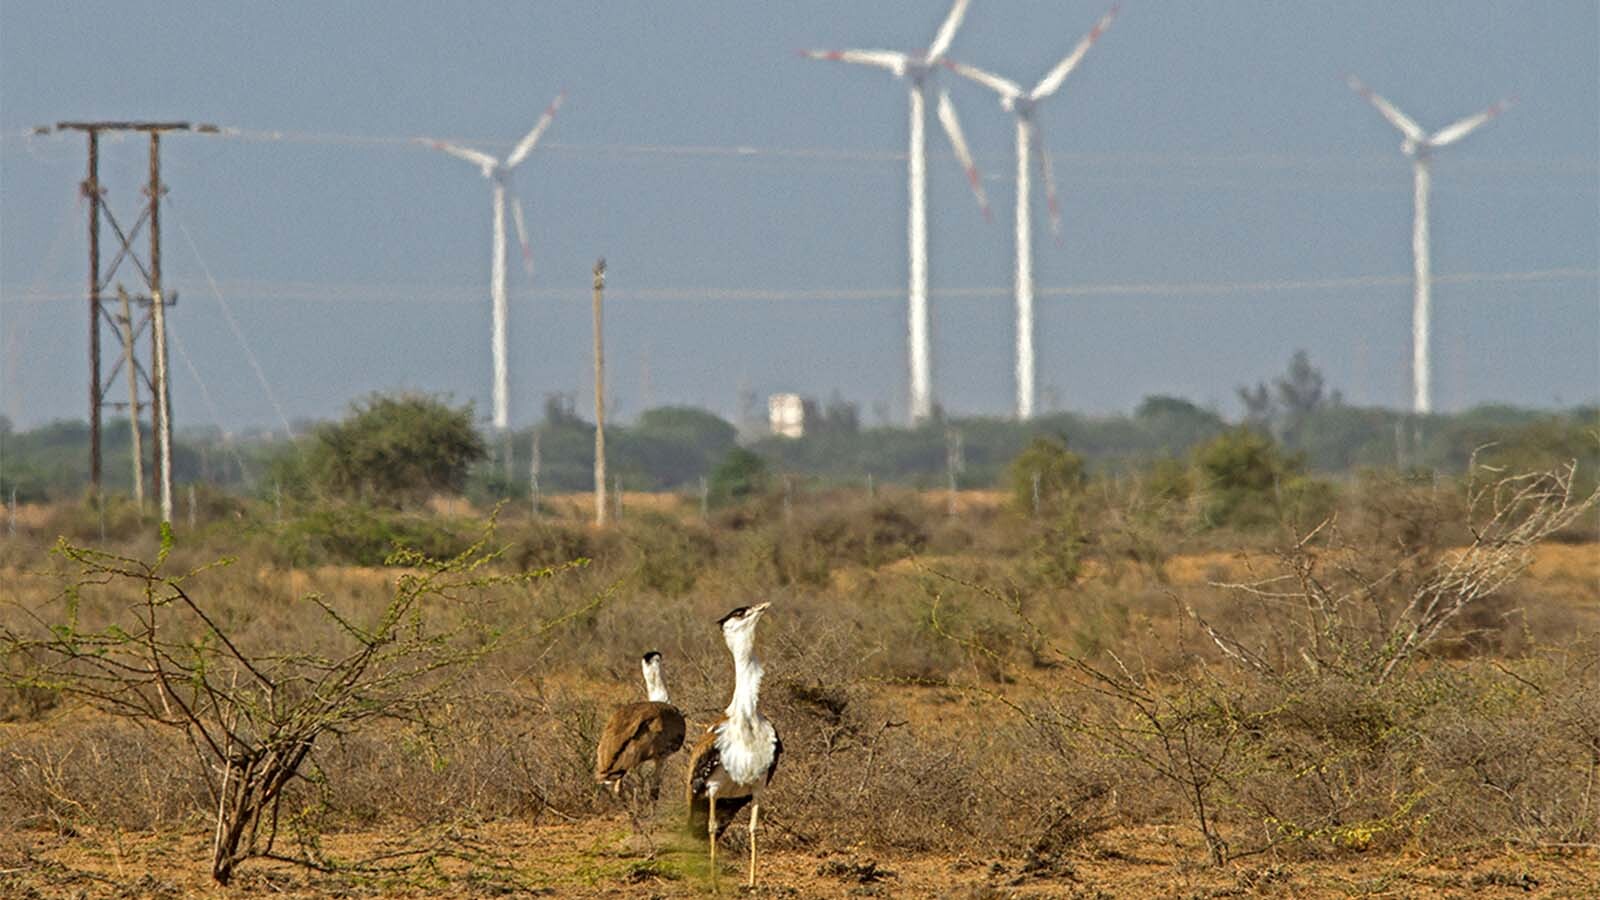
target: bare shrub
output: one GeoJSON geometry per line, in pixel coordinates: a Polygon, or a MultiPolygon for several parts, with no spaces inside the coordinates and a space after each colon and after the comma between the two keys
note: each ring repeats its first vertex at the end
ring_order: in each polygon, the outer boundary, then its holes
{"type": "Polygon", "coordinates": [[[1383,683],[1408,666],[1468,609],[1498,594],[1530,566],[1533,547],[1563,529],[1600,501],[1600,489],[1584,498],[1573,497],[1574,464],[1551,471],[1511,474],[1474,466],[1465,489],[1469,543],[1460,548],[1436,549],[1423,545],[1397,562],[1370,559],[1364,548],[1344,537],[1330,518],[1278,553],[1285,573],[1251,582],[1219,584],[1266,612],[1291,609],[1292,615],[1274,617],[1283,627],[1267,641],[1247,643],[1215,629],[1190,606],[1189,612],[1228,658],[1246,667],[1278,678],[1301,666],[1357,680],[1383,683]]]}
{"type": "Polygon", "coordinates": [[[315,857],[278,851],[277,842],[285,787],[309,769],[324,778],[313,753],[322,739],[347,737],[378,721],[403,721],[422,729],[457,673],[484,656],[503,634],[483,614],[481,594],[487,588],[551,575],[552,571],[499,576],[484,567],[497,555],[485,548],[489,536],[452,559],[436,560],[408,551],[396,551],[389,563],[401,568],[390,600],[372,619],[355,618],[315,594],[305,601],[336,627],[343,640],[337,650],[267,648],[255,650],[239,644],[212,604],[191,591],[207,569],[169,572],[172,532],[163,526],[161,550],[153,563],[59,543],[56,553],[77,569],[74,580],[52,608],[30,611],[34,628],[0,632],[0,648],[23,665],[8,678],[22,686],[50,688],[80,698],[110,715],[175,730],[191,749],[215,809],[211,876],[225,885],[240,861],[259,856],[321,866],[315,857]],[[137,596],[107,622],[91,625],[78,618],[82,594],[98,589],[116,598],[125,590],[137,596]]]}

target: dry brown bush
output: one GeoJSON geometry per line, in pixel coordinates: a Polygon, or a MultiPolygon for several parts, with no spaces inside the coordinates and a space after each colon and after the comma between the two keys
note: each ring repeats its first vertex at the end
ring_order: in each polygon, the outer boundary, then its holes
{"type": "MultiPolygon", "coordinates": [[[[941,504],[805,496],[788,514],[772,499],[708,524],[633,513],[607,533],[560,521],[517,521],[502,532],[510,568],[592,554],[595,564],[559,582],[496,596],[496,619],[507,626],[544,621],[614,586],[613,600],[570,619],[559,637],[508,634],[423,722],[397,722],[318,744],[307,778],[286,787],[286,802],[316,828],[423,828],[499,819],[547,822],[618,814],[591,780],[593,743],[610,705],[639,696],[638,654],[663,651],[671,693],[696,728],[726,705],[732,669],[713,622],[730,607],[774,600],[759,643],[768,673],[761,700],[787,747],[763,813],[774,848],[1020,855],[1031,873],[1063,873],[1110,826],[1188,823],[1210,841],[1214,858],[1329,856],[1408,846],[1440,849],[1496,840],[1538,845],[1595,844],[1600,747],[1600,643],[1573,641],[1574,622],[1593,622],[1593,584],[1580,573],[1541,578],[1539,593],[1500,578],[1497,592],[1476,594],[1385,678],[1321,649],[1304,599],[1334,589],[1325,572],[1385,577],[1381,599],[1402,612],[1471,539],[1460,485],[1374,483],[1354,489],[1338,523],[1303,545],[1279,532],[1189,534],[1172,510],[1138,499],[1138,484],[1090,486],[1079,509],[1079,577],[1041,579],[1023,548],[1053,524],[987,507],[950,518],[941,504]],[[1227,588],[1286,575],[1300,605],[1227,588]],[[1224,649],[1271,660],[1270,672],[1238,664],[1224,649]],[[1167,557],[1199,550],[1230,551],[1166,566],[1167,557]],[[1294,554],[1316,557],[1308,575],[1294,554]]],[[[9,696],[19,722],[1,728],[0,827],[197,827],[211,813],[204,778],[172,775],[165,740],[46,697],[9,696]],[[126,782],[113,795],[103,785],[109,767],[126,782]]],[[[301,593],[319,589],[350,617],[383,607],[392,589],[383,573],[341,567],[276,571],[250,546],[244,560],[219,576],[220,620],[250,646],[335,647],[339,630],[305,614],[301,593]]],[[[1340,632],[1351,648],[1381,648],[1371,596],[1340,632]]],[[[677,791],[666,790],[657,823],[679,817],[677,791]]],[[[196,564],[214,548],[178,549],[196,564]]],[[[668,783],[682,776],[682,759],[668,765],[668,783]]],[[[106,614],[87,597],[84,616],[106,614]]]]}

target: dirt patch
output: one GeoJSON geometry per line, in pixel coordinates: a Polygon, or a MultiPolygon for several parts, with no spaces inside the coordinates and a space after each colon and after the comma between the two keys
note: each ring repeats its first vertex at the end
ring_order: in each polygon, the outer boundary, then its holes
{"type": "MultiPolygon", "coordinates": [[[[1269,896],[1324,897],[1594,896],[1600,889],[1600,854],[1497,851],[1437,857],[1419,852],[1310,862],[1284,862],[1263,858],[1220,867],[1195,865],[1199,848],[1186,845],[1182,829],[1153,826],[1105,832],[1079,850],[1041,866],[1038,860],[935,855],[819,854],[786,845],[781,827],[767,831],[755,896],[823,898],[883,897],[1207,897],[1269,896]]],[[[319,897],[344,896],[418,897],[553,896],[582,898],[703,896],[711,889],[703,842],[680,833],[673,822],[652,824],[654,853],[620,815],[549,826],[515,823],[327,835],[322,844],[328,853],[346,859],[393,851],[412,838],[436,840],[440,850],[431,863],[412,872],[321,872],[271,861],[253,862],[242,868],[228,896],[319,897]]],[[[0,835],[0,894],[18,897],[182,897],[216,894],[205,867],[205,834],[135,834],[87,830],[71,836],[36,831],[0,835]]],[[[742,836],[731,830],[719,854],[722,892],[742,896],[747,854],[742,836]]]]}

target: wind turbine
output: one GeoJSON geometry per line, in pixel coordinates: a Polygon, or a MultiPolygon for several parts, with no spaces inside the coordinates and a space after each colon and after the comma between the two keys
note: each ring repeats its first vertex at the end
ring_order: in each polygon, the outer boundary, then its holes
{"type": "Polygon", "coordinates": [[[491,272],[493,392],[492,399],[493,428],[502,435],[508,427],[506,253],[506,210],[508,195],[522,253],[525,272],[530,278],[533,272],[531,251],[521,202],[512,185],[512,173],[532,152],[564,100],[564,92],[554,99],[534,126],[503,161],[481,151],[433,139],[419,138],[419,142],[476,165],[492,186],[493,230],[491,272]]]}
{"type": "Polygon", "coordinates": [[[1031,419],[1035,402],[1034,291],[1032,268],[1031,190],[1030,181],[1031,158],[1036,150],[1046,190],[1052,229],[1059,240],[1061,219],[1051,161],[1040,137],[1035,117],[1038,103],[1054,94],[1080,63],[1090,48],[1111,24],[1119,9],[1114,5],[1060,62],[1030,91],[1025,91],[1016,83],[973,66],[951,61],[944,63],[952,70],[999,94],[1001,107],[1017,116],[1016,151],[1017,156],[1015,297],[1016,307],[1016,413],[1019,420],[1031,419]]]}
{"type": "MultiPolygon", "coordinates": [[[[925,420],[932,414],[931,372],[927,290],[927,239],[925,116],[929,78],[948,50],[971,0],[956,0],[928,49],[919,54],[880,50],[800,51],[804,57],[875,66],[909,82],[910,108],[910,138],[908,160],[909,206],[908,238],[910,259],[908,315],[910,374],[910,411],[913,422],[925,420]]],[[[987,220],[989,211],[985,193],[947,93],[940,90],[937,114],[987,220]]]]}
{"type": "Polygon", "coordinates": [[[1431,155],[1435,150],[1457,142],[1508,108],[1512,100],[1502,100],[1480,112],[1457,121],[1430,135],[1386,99],[1372,91],[1352,74],[1345,79],[1351,88],[1375,107],[1380,114],[1403,135],[1402,152],[1413,160],[1414,176],[1414,216],[1413,235],[1414,275],[1413,341],[1413,408],[1415,413],[1425,415],[1431,411],[1430,359],[1429,348],[1431,271],[1428,218],[1431,155]]]}

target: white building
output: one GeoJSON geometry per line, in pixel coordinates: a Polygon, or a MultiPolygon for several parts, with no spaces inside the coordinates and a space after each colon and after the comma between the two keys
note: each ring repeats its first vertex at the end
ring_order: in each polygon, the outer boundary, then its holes
{"type": "Polygon", "coordinates": [[[799,394],[791,393],[770,394],[768,403],[770,431],[772,434],[791,438],[799,438],[804,435],[807,403],[799,394]]]}

